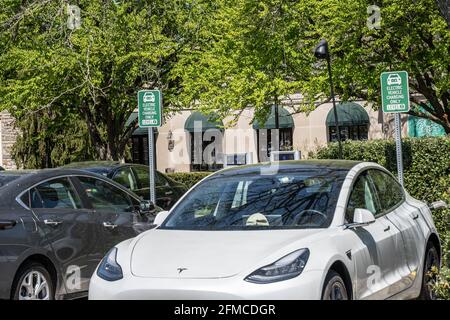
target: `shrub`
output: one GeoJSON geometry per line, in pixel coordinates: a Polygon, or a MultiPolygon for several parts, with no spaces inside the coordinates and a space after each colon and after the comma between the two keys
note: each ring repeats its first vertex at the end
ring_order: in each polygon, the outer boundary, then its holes
{"type": "Polygon", "coordinates": [[[190,188],[196,184],[198,182],[209,175],[213,173],[211,172],[182,172],[178,173],[173,173],[167,174],[169,177],[176,181],[185,185],[186,185],[186,187],[190,188]]]}
{"type": "Polygon", "coordinates": [[[450,300],[450,270],[448,267],[444,267],[437,276],[436,281],[433,286],[433,288],[436,294],[439,299],[450,300]]]}
{"type": "MultiPolygon", "coordinates": [[[[450,204],[450,137],[435,137],[431,138],[409,138],[402,141],[404,164],[404,179],[405,187],[412,196],[420,200],[428,202],[443,200],[450,204]]],[[[395,175],[397,174],[396,153],[395,140],[374,140],[372,141],[347,141],[343,143],[343,158],[349,160],[369,161],[377,163],[385,167],[395,175]]],[[[433,212],[435,223],[441,237],[443,250],[444,266],[436,284],[435,289],[439,297],[445,299],[450,297],[449,285],[450,281],[450,270],[447,268],[450,262],[449,247],[450,238],[449,225],[449,209],[433,212]]],[[[333,143],[317,152],[314,157],[321,159],[338,159],[338,143],[333,143]]]]}

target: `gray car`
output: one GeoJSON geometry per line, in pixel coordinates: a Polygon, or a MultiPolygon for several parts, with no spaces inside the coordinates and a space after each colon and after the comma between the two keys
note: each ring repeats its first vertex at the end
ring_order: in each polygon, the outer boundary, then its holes
{"type": "Polygon", "coordinates": [[[75,298],[86,295],[90,278],[101,260],[114,245],[126,239],[134,237],[139,233],[153,227],[154,214],[161,210],[147,201],[143,201],[136,195],[117,183],[99,175],[83,171],[58,169],[50,170],[21,172],[5,171],[0,172],[0,299],[34,299],[41,300],[75,298]]]}

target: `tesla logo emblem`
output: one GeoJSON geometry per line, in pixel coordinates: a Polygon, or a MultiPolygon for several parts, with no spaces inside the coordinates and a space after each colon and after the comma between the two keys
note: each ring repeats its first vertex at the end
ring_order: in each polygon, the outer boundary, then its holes
{"type": "Polygon", "coordinates": [[[179,268],[177,269],[179,274],[180,274],[184,271],[189,270],[186,268],[179,268]]]}

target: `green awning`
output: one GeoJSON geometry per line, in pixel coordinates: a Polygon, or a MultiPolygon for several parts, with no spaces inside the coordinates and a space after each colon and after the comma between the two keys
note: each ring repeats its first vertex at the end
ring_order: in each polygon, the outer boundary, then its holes
{"type": "MultiPolygon", "coordinates": [[[[294,122],[291,114],[287,110],[280,106],[278,106],[279,126],[280,130],[282,128],[293,128],[294,126],[294,122]]],[[[260,125],[256,119],[253,123],[253,129],[274,129],[276,128],[275,117],[275,108],[273,105],[271,113],[266,122],[263,126],[260,125]]]]}
{"type": "Polygon", "coordinates": [[[201,128],[203,132],[210,129],[223,129],[223,123],[219,120],[215,121],[210,119],[208,116],[203,114],[199,112],[193,112],[188,118],[185,123],[185,130],[189,132],[194,132],[194,128],[195,122],[201,122],[201,128]]]}
{"type": "MultiPolygon", "coordinates": [[[[341,103],[337,105],[338,122],[339,126],[347,126],[362,125],[366,125],[370,123],[369,117],[365,109],[360,105],[356,103],[352,102],[348,102],[344,103],[341,103]]],[[[335,120],[334,111],[335,110],[331,109],[328,114],[326,121],[326,126],[335,126],[335,120]]]]}

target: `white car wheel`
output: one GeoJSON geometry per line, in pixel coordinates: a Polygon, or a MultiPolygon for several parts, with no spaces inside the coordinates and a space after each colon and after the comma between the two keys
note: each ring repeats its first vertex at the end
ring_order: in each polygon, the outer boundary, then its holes
{"type": "Polygon", "coordinates": [[[332,270],[328,274],[325,283],[323,291],[322,300],[348,300],[348,295],[347,290],[345,284],[343,280],[339,274],[332,270]]]}

